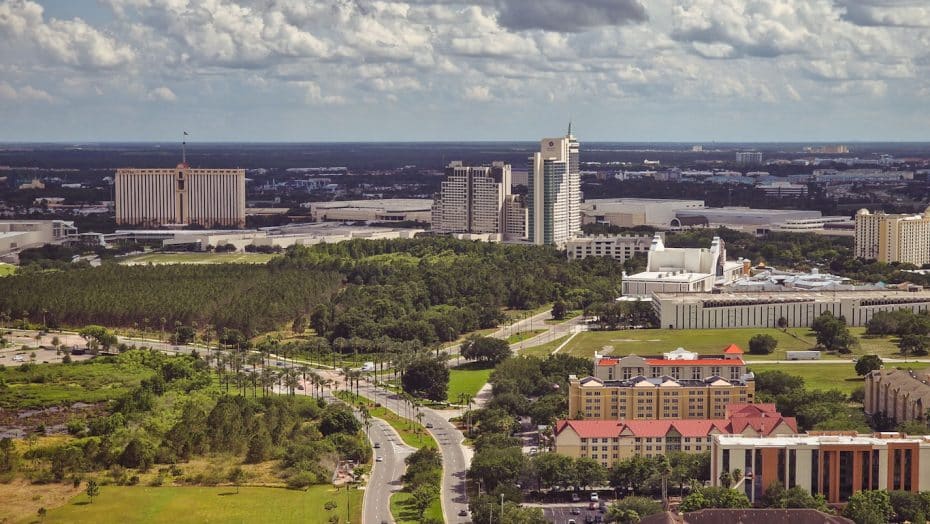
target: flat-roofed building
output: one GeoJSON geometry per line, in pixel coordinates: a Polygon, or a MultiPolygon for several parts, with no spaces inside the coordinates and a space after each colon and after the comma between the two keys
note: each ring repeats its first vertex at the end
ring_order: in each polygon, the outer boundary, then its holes
{"type": "Polygon", "coordinates": [[[849,326],[864,326],[876,312],[906,309],[917,312],[930,310],[930,291],[919,290],[907,291],[885,289],[865,290],[832,290],[794,290],[755,292],[734,292],[704,293],[655,292],[651,295],[652,302],[660,327],[671,329],[769,328],[778,327],[782,318],[788,327],[809,327],[816,318],[827,311],[838,317],[843,316],[849,326]]]}
{"type": "Polygon", "coordinates": [[[58,220],[1,220],[0,225],[0,257],[26,248],[38,247],[50,243],[63,240],[69,235],[78,233],[73,222],[58,220]]]}
{"type": "Polygon", "coordinates": [[[868,373],[865,377],[864,411],[868,415],[880,415],[896,424],[912,420],[927,421],[930,405],[930,370],[919,371],[902,369],[879,369],[868,373]]]}
{"type": "Polygon", "coordinates": [[[592,256],[601,257],[607,257],[623,261],[627,260],[638,254],[648,254],[654,235],[644,234],[642,235],[603,235],[580,237],[569,240],[566,244],[567,255],[570,260],[587,258],[592,256]]]}
{"type": "Polygon", "coordinates": [[[206,227],[221,226],[245,227],[245,169],[204,169],[192,168],[186,164],[180,164],[174,169],[122,168],[117,170],[115,181],[116,222],[120,225],[158,226],[169,225],[197,225],[206,227]]]}
{"type": "Polygon", "coordinates": [[[644,225],[667,227],[675,217],[677,211],[687,209],[704,209],[704,200],[657,199],[643,198],[613,198],[611,199],[588,199],[581,203],[582,223],[594,223],[609,224],[621,227],[632,227],[644,225]]]}
{"type": "Polygon", "coordinates": [[[930,207],[923,214],[913,215],[872,213],[865,209],[859,210],[855,217],[855,255],[859,258],[887,263],[900,262],[921,266],[930,262],[930,207]]]}
{"type": "Polygon", "coordinates": [[[835,432],[788,436],[754,437],[721,434],[713,437],[711,459],[711,482],[716,486],[721,485],[721,473],[741,472],[733,487],[745,492],[752,502],[759,502],[767,488],[777,482],[788,488],[798,486],[815,495],[822,494],[829,503],[838,504],[847,502],[852,494],[861,490],[902,490],[916,493],[930,486],[930,437],[911,437],[898,433],[881,433],[859,435],[854,432],[835,432]]]}
{"type": "Polygon", "coordinates": [[[621,285],[623,295],[645,297],[657,292],[710,292],[716,284],[725,285],[734,281],[743,273],[744,265],[741,261],[727,261],[724,241],[718,237],[713,238],[710,248],[665,248],[663,236],[657,233],[652,240],[647,255],[646,271],[623,277],[621,285]]]}
{"type": "Polygon", "coordinates": [[[370,200],[335,201],[327,202],[313,202],[306,205],[310,210],[310,214],[313,220],[318,222],[331,221],[353,222],[357,221],[380,222],[397,222],[408,221],[431,222],[433,199],[375,199],[370,200]]]}
{"type": "Polygon", "coordinates": [[[561,420],[556,423],[554,434],[555,452],[575,458],[588,457],[607,467],[633,456],[656,457],[675,452],[694,453],[710,452],[712,445],[713,437],[717,435],[735,434],[746,436],[761,436],[792,435],[797,433],[797,423],[795,417],[784,417],[776,409],[775,404],[731,404],[726,407],[725,417],[719,419],[681,420],[561,420]]]}
{"type": "Polygon", "coordinates": [[[748,372],[739,347],[731,344],[722,355],[704,356],[679,348],[660,357],[642,357],[635,355],[618,358],[595,356],[595,375],[584,378],[569,377],[569,416],[578,419],[621,420],[711,419],[724,417],[727,404],[753,403],[754,399],[754,376],[748,372]]]}

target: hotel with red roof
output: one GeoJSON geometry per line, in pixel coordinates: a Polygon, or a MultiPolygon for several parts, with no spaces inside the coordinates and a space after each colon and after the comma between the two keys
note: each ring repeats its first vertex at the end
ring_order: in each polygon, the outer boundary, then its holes
{"type": "Polygon", "coordinates": [[[720,355],[704,356],[680,348],[662,355],[643,357],[635,355],[620,357],[603,357],[595,354],[594,375],[580,379],[574,376],[569,377],[569,416],[576,419],[610,420],[696,420],[725,418],[727,405],[752,403],[754,399],[754,378],[742,358],[743,350],[732,343],[720,355]]]}

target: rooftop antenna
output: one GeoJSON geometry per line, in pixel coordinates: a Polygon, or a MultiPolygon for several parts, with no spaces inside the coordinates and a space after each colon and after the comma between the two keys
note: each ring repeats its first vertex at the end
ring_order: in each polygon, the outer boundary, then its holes
{"type": "Polygon", "coordinates": [[[571,116],[570,116],[568,124],[568,132],[567,136],[571,137],[572,135],[572,121],[571,116]]]}
{"type": "Polygon", "coordinates": [[[190,134],[186,131],[183,131],[182,140],[182,165],[186,166],[187,165],[186,158],[186,137],[190,134]]]}

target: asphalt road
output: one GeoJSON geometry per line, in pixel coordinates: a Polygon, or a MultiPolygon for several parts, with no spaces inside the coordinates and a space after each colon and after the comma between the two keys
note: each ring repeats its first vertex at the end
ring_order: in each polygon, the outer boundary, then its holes
{"type": "MultiPolygon", "coordinates": [[[[430,424],[434,427],[428,429],[438,444],[442,455],[443,467],[442,487],[441,492],[443,513],[447,524],[468,522],[470,517],[458,515],[461,510],[467,510],[468,502],[465,487],[465,475],[469,465],[466,460],[461,444],[464,439],[462,433],[440,414],[431,409],[423,407],[419,411],[423,414],[423,425],[430,424]]],[[[401,412],[399,397],[393,393],[370,385],[364,385],[359,388],[362,395],[379,403],[396,412],[401,412]]]]}
{"type": "Polygon", "coordinates": [[[407,446],[393,428],[386,422],[377,418],[372,418],[368,436],[374,446],[377,442],[381,447],[373,450],[375,456],[364,499],[362,522],[366,523],[379,524],[383,522],[394,523],[390,510],[390,496],[402,488],[402,476],[406,467],[404,460],[415,450],[411,447],[407,446]],[[378,462],[377,457],[381,457],[384,461],[378,462]]]}

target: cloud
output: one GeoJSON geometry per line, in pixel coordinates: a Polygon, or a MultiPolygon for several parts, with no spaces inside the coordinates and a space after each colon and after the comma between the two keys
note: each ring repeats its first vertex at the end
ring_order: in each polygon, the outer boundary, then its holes
{"type": "Polygon", "coordinates": [[[346,102],[345,98],[339,95],[323,95],[321,88],[315,81],[299,81],[294,83],[304,89],[304,100],[307,104],[314,105],[338,105],[346,102]]]}
{"type": "Polygon", "coordinates": [[[838,0],[838,4],[845,8],[843,19],[860,26],[918,27],[930,27],[930,7],[925,0],[838,0]]]}
{"type": "Polygon", "coordinates": [[[169,88],[164,86],[160,86],[149,91],[146,97],[148,100],[165,102],[173,102],[177,101],[177,95],[169,88]]]}
{"type": "Polygon", "coordinates": [[[486,102],[493,99],[489,88],[486,86],[477,85],[479,86],[468,86],[464,91],[463,98],[467,100],[478,102],[486,102]]]}
{"type": "Polygon", "coordinates": [[[102,33],[78,17],[71,20],[45,19],[43,6],[29,0],[9,0],[0,4],[0,40],[24,42],[34,47],[54,62],[80,68],[97,69],[113,69],[127,64],[133,61],[135,54],[131,48],[102,33]]]}
{"type": "Polygon", "coordinates": [[[499,11],[498,20],[503,27],[520,31],[536,29],[558,32],[579,32],[598,27],[621,25],[631,23],[645,22],[648,18],[646,10],[638,0],[498,0],[496,5],[499,11]]]}
{"type": "Polygon", "coordinates": [[[45,91],[28,85],[22,87],[18,89],[6,82],[0,82],[0,100],[15,102],[42,102],[51,103],[55,101],[55,98],[45,91]]]}

